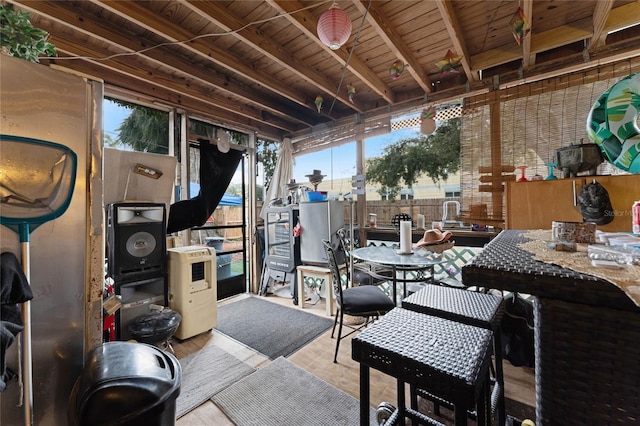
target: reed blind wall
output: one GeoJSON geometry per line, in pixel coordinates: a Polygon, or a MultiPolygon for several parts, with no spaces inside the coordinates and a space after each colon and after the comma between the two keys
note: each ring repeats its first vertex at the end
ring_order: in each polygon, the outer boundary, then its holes
{"type": "MultiPolygon", "coordinates": [[[[592,106],[599,96],[615,83],[629,74],[640,71],[640,58],[633,58],[626,61],[560,77],[491,92],[465,99],[462,113],[461,144],[461,202],[464,215],[469,221],[501,226],[504,216],[504,181],[520,179],[521,171],[515,167],[526,166],[525,175],[528,180],[537,175],[544,178],[549,174],[547,164],[553,162],[554,152],[557,148],[579,143],[591,143],[586,134],[587,117],[592,106]]],[[[605,161],[598,169],[598,174],[614,174],[625,173],[605,161]]],[[[554,175],[561,177],[560,172],[554,168],[554,175]]]]}

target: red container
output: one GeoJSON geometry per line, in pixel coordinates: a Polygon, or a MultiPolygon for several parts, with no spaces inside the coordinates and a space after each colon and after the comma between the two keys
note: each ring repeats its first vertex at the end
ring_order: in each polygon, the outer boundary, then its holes
{"type": "Polygon", "coordinates": [[[635,234],[640,234],[640,201],[635,201],[632,207],[632,232],[635,234]]]}

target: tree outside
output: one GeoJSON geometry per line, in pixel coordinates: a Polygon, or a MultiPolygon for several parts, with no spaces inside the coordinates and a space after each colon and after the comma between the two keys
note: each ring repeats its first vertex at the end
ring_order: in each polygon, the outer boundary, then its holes
{"type": "Polygon", "coordinates": [[[264,185],[260,187],[260,191],[259,195],[257,194],[259,200],[263,199],[264,188],[268,188],[274,173],[279,151],[279,143],[268,139],[257,138],[257,162],[262,165],[264,181],[264,185]]]}
{"type": "Polygon", "coordinates": [[[106,146],[116,147],[120,145],[128,146],[135,151],[168,155],[169,149],[169,114],[162,111],[115,99],[107,98],[112,102],[124,108],[131,110],[131,114],[125,118],[117,129],[119,135],[115,139],[105,134],[105,138],[104,142],[106,146]]]}
{"type": "Polygon", "coordinates": [[[382,156],[367,160],[366,169],[366,177],[368,181],[378,183],[382,186],[378,192],[392,200],[398,197],[403,181],[410,189],[422,175],[428,176],[436,183],[447,178],[458,171],[460,167],[460,119],[452,119],[440,125],[432,135],[403,139],[391,144],[384,149],[382,156]]]}
{"type": "Polygon", "coordinates": [[[30,21],[30,13],[14,9],[12,5],[11,4],[0,4],[0,48],[2,53],[32,62],[38,63],[40,54],[52,57],[57,55],[56,50],[54,45],[48,41],[49,35],[46,31],[33,27],[30,21]]]}

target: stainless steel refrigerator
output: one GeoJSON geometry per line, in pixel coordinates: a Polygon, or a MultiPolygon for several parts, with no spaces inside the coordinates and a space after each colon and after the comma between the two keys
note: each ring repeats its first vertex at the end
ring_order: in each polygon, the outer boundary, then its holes
{"type": "Polygon", "coordinates": [[[299,216],[301,228],[300,241],[302,263],[314,265],[327,265],[328,261],[322,243],[323,239],[331,241],[334,248],[338,248],[339,240],[336,231],[344,226],[344,202],[336,200],[327,200],[329,201],[309,202],[301,202],[299,205],[299,216]]]}

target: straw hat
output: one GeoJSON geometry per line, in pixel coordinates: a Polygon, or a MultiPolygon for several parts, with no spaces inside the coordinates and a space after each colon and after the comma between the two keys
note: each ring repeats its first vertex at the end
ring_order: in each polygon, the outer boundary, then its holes
{"type": "Polygon", "coordinates": [[[420,239],[416,245],[416,247],[421,247],[430,245],[434,245],[446,242],[451,238],[452,234],[449,230],[444,232],[436,229],[431,229],[424,232],[423,239],[420,239]]]}

